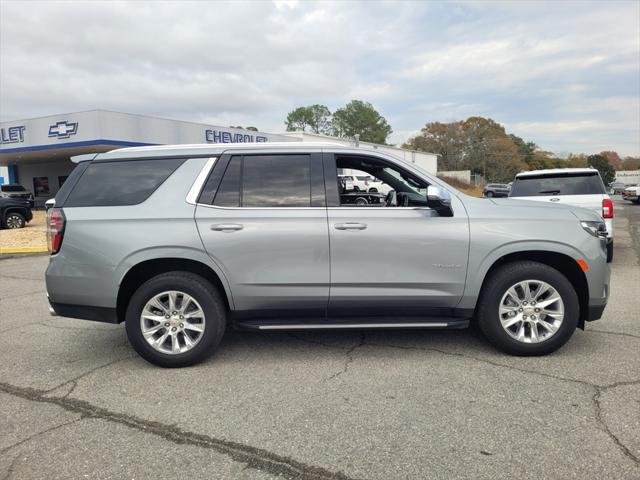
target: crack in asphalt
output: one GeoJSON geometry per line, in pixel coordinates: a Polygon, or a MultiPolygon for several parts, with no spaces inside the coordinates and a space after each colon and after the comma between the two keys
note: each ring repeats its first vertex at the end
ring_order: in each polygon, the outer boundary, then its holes
{"type": "Polygon", "coordinates": [[[16,455],[12,460],[6,473],[4,477],[3,476],[3,480],[7,480],[13,475],[15,466],[20,455],[16,455]]]}
{"type": "Polygon", "coordinates": [[[63,387],[70,384],[72,385],[69,391],[65,395],[59,398],[66,398],[74,391],[78,384],[78,381],[95,372],[99,370],[113,365],[117,363],[137,357],[137,355],[130,355],[123,358],[115,359],[111,361],[93,368],[85,372],[54,387],[43,391],[47,394],[63,387]]]}
{"type": "MultiPolygon", "coordinates": [[[[5,454],[10,450],[18,446],[28,442],[36,438],[61,428],[78,422],[84,419],[82,415],[81,417],[59,424],[38,432],[15,443],[1,449],[0,450],[0,454],[5,454]]],[[[8,474],[5,478],[8,478],[8,474]]],[[[13,467],[13,461],[12,464],[13,467]]]]}
{"type": "Polygon", "coordinates": [[[102,408],[85,401],[73,398],[48,396],[49,391],[11,385],[0,381],[0,392],[35,402],[56,405],[70,412],[79,414],[84,418],[97,418],[108,422],[117,423],[142,432],[155,435],[172,443],[182,445],[190,445],[212,450],[225,455],[237,462],[242,463],[253,469],[293,480],[354,480],[340,471],[331,471],[325,468],[311,465],[262,449],[239,443],[184,430],[174,425],[168,425],[155,421],[147,420],[102,408]]]}
{"type": "Polygon", "coordinates": [[[596,419],[602,426],[605,431],[622,452],[622,453],[633,461],[638,465],[640,465],[640,458],[633,453],[612,431],[602,416],[602,408],[600,400],[602,393],[610,389],[622,386],[636,385],[640,384],[640,380],[635,381],[623,382],[618,382],[604,387],[594,386],[595,390],[596,390],[592,398],[592,401],[595,407],[596,419]]]}
{"type": "Polygon", "coordinates": [[[636,380],[616,382],[612,384],[604,385],[595,384],[582,380],[574,379],[526,369],[504,364],[481,358],[460,353],[447,351],[429,347],[404,346],[391,344],[373,343],[366,343],[366,345],[410,350],[427,351],[431,351],[450,356],[454,356],[469,359],[494,366],[525,373],[533,374],[561,381],[571,382],[587,386],[595,390],[592,400],[595,413],[595,419],[602,429],[611,439],[623,454],[637,465],[640,465],[640,458],[635,455],[613,432],[602,416],[602,410],[600,399],[602,392],[616,387],[632,385],[640,385],[640,379],[636,380]]]}
{"type": "Polygon", "coordinates": [[[113,328],[102,328],[90,327],[86,328],[80,327],[73,327],[57,325],[50,324],[42,322],[36,322],[36,324],[50,328],[65,330],[75,330],[92,332],[99,331],[119,331],[119,329],[113,328]]]}
{"type": "Polygon", "coordinates": [[[27,280],[38,281],[42,281],[42,279],[41,277],[35,278],[27,277],[23,277],[12,275],[3,274],[2,277],[2,278],[6,278],[20,280],[27,280]]]}
{"type": "Polygon", "coordinates": [[[633,338],[640,339],[640,335],[638,335],[622,332],[616,332],[599,330],[589,329],[588,328],[587,332],[593,332],[612,335],[629,337],[633,338]]]}
{"type": "Polygon", "coordinates": [[[346,373],[354,359],[353,354],[357,349],[365,345],[365,333],[361,331],[361,337],[359,342],[355,344],[347,350],[346,349],[345,356],[346,356],[344,365],[342,369],[328,377],[323,381],[330,381],[335,379],[345,373],[346,373]]]}

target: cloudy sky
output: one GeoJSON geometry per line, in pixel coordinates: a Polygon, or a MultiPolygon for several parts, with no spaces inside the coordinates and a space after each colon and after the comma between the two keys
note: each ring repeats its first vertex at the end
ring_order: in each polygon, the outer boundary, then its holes
{"type": "Polygon", "coordinates": [[[640,1],[598,2],[411,2],[397,3],[264,1],[260,2],[73,2],[0,0],[0,121],[100,108],[223,125],[254,125],[265,131],[283,131],[285,114],[299,105],[322,103],[334,109],[355,98],[369,101],[387,118],[394,130],[390,142],[401,143],[430,121],[452,121],[474,115],[489,116],[511,131],[556,153],[616,150],[623,155],[640,155],[640,1]]]}

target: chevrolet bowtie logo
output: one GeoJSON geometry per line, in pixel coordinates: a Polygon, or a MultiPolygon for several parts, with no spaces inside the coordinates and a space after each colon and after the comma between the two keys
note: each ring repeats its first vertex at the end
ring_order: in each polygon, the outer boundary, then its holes
{"type": "Polygon", "coordinates": [[[62,122],[57,122],[49,127],[49,137],[56,137],[59,139],[65,139],[77,133],[78,126],[78,122],[74,122],[60,121],[62,122]]]}

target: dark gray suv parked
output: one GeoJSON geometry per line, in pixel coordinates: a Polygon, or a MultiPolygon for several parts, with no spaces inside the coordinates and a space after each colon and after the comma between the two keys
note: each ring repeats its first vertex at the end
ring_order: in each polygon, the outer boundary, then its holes
{"type": "Polygon", "coordinates": [[[377,152],[328,144],[290,143],[148,147],[123,149],[82,158],[48,210],[51,256],[45,279],[52,313],[63,316],[126,324],[129,340],[138,353],[149,361],[168,368],[196,363],[214,350],[226,329],[463,328],[475,320],[490,342],[507,352],[519,355],[543,355],[561,347],[584,322],[600,318],[609,296],[609,270],[605,254],[606,230],[599,214],[580,208],[466,196],[411,163],[377,152]],[[379,179],[392,189],[380,203],[361,205],[340,203],[337,170],[356,169],[379,179]]]}

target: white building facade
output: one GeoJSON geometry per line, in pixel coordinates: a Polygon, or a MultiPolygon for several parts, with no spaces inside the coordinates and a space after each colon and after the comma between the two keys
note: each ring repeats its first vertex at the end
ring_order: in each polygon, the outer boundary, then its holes
{"type": "MultiPolygon", "coordinates": [[[[19,183],[34,194],[36,207],[42,206],[46,200],[54,196],[75,166],[70,160],[71,155],[102,152],[129,146],[180,144],[271,142],[331,141],[349,145],[354,143],[347,140],[299,132],[290,132],[278,134],[189,122],[103,110],[94,110],[0,123],[0,183],[19,183]]],[[[418,164],[432,173],[437,171],[437,159],[435,155],[409,151],[393,147],[360,142],[360,146],[379,150],[418,164]]]]}

